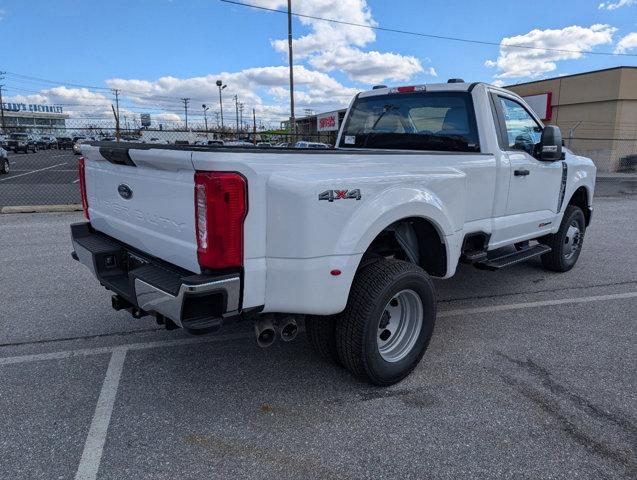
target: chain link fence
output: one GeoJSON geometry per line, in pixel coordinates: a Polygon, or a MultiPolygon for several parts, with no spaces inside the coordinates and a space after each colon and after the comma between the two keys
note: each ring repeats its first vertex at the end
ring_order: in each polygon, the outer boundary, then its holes
{"type": "MultiPolygon", "coordinates": [[[[262,151],[279,148],[333,148],[336,140],[336,131],[317,134],[300,133],[294,134],[281,130],[261,130],[207,129],[195,124],[188,128],[121,128],[117,130],[110,124],[84,124],[78,121],[69,121],[62,127],[49,126],[40,128],[7,127],[0,134],[0,142],[8,154],[8,173],[0,175],[0,208],[11,206],[55,205],[72,205],[80,203],[77,167],[82,144],[86,142],[103,141],[137,142],[160,145],[193,146],[199,148],[217,147],[223,145],[229,148],[252,148],[262,151]]],[[[572,136],[566,139],[566,143],[575,153],[592,158],[598,168],[598,193],[611,195],[616,194],[637,193],[637,139],[604,139],[572,136]]]]}

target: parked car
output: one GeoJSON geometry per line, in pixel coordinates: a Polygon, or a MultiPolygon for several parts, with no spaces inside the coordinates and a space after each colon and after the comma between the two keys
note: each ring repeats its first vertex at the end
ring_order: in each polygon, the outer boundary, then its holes
{"type": "Polygon", "coordinates": [[[32,151],[34,153],[38,151],[38,147],[36,142],[34,138],[28,133],[17,132],[10,134],[7,143],[8,149],[12,150],[16,153],[20,152],[28,153],[28,151],[32,151]]]}
{"type": "Polygon", "coordinates": [[[8,174],[10,169],[10,163],[8,157],[8,152],[2,147],[0,147],[0,174],[8,174]]]}
{"type": "Polygon", "coordinates": [[[210,146],[224,146],[224,141],[222,140],[208,140],[207,145],[210,146]]]}
{"type": "Polygon", "coordinates": [[[230,141],[224,142],[224,146],[232,147],[251,148],[255,148],[255,145],[251,142],[250,142],[243,140],[236,140],[234,141],[230,141]]]}
{"type": "Polygon", "coordinates": [[[276,149],[277,148],[288,148],[292,146],[292,143],[290,142],[279,142],[275,144],[276,149]]]}
{"type": "Polygon", "coordinates": [[[330,146],[324,143],[315,142],[303,141],[298,141],[294,146],[294,148],[301,149],[326,149],[331,148],[330,146]]]}
{"type": "Polygon", "coordinates": [[[75,259],[84,264],[113,295],[112,307],[129,311],[137,318],[150,314],[169,328],[178,326],[197,333],[216,330],[232,318],[254,321],[258,345],[268,346],[278,337],[290,341],[297,332],[295,316],[304,316],[307,340],[318,354],[340,364],[365,381],[386,387],[406,377],[420,362],[432,336],[436,317],[436,294],[431,277],[451,278],[461,262],[491,272],[534,258],[550,271],[567,272],[576,265],[591,218],[596,169],[592,161],[564,149],[559,127],[544,124],[524,99],[508,90],[482,83],[450,83],[376,89],[358,94],[351,104],[337,138],[337,149],[309,150],[242,149],[202,150],[183,148],[140,149],[133,145],[110,144],[109,149],[87,146],[80,162],[80,191],[87,221],[70,226],[75,259]]]}
{"type": "Polygon", "coordinates": [[[272,148],[272,144],[268,142],[258,142],[257,145],[258,148],[272,148]]]}
{"type": "Polygon", "coordinates": [[[73,139],[70,137],[57,137],[56,140],[58,149],[64,150],[66,149],[73,148],[73,143],[74,145],[73,139]]]}
{"type": "Polygon", "coordinates": [[[39,149],[48,149],[57,148],[57,141],[55,137],[44,135],[37,138],[36,143],[37,144],[39,149]]]}
{"type": "Polygon", "coordinates": [[[73,153],[77,155],[81,154],[82,152],[83,145],[91,141],[90,139],[83,138],[79,138],[78,140],[73,143],[73,153]]]}

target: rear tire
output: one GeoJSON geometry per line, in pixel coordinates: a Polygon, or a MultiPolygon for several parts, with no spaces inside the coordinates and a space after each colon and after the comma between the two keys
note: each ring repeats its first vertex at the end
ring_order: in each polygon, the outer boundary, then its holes
{"type": "Polygon", "coordinates": [[[540,242],[548,246],[552,249],[549,253],[544,254],[541,258],[543,266],[549,270],[559,272],[566,272],[573,268],[577,261],[580,255],[586,229],[584,213],[578,206],[568,205],[565,211],[558,232],[541,238],[540,242]]]}
{"type": "Polygon", "coordinates": [[[4,158],[0,160],[0,174],[8,174],[10,170],[10,167],[9,160],[5,158],[4,158]]]}
{"type": "Polygon", "coordinates": [[[336,341],[336,326],[338,319],[338,315],[326,316],[320,316],[308,315],[305,319],[305,327],[308,340],[313,350],[322,358],[329,361],[340,363],[337,350],[336,341]]]}
{"type": "Polygon", "coordinates": [[[432,335],[436,314],[436,299],[434,287],[428,275],[420,267],[404,261],[381,259],[360,269],[354,280],[346,308],[336,323],[336,342],[338,354],[342,364],[358,377],[370,383],[381,386],[387,386],[397,383],[411,373],[424,354],[432,335]]]}

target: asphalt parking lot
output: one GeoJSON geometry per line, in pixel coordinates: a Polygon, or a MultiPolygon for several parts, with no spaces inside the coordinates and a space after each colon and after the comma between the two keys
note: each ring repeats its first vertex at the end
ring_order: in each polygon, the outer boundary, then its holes
{"type": "Polygon", "coordinates": [[[248,479],[513,478],[635,478],[637,471],[637,260],[633,254],[637,229],[637,197],[600,198],[576,269],[566,274],[547,273],[534,261],[493,274],[463,266],[454,279],[436,282],[441,310],[432,343],[419,367],[405,382],[387,389],[373,388],[352,378],[345,370],[314,357],[302,333],[292,344],[279,342],[265,351],[255,345],[251,324],[231,325],[215,336],[196,337],[160,330],[151,319],[136,320],[124,313],[110,310],[109,293],[98,286],[88,271],[71,259],[67,225],[82,218],[79,214],[0,215],[0,477],[15,479],[162,479],[243,478],[248,479]]]}
{"type": "Polygon", "coordinates": [[[80,202],[77,168],[79,156],[73,154],[72,150],[40,150],[35,153],[9,153],[10,169],[9,175],[0,175],[0,208],[7,206],[40,205],[53,205],[76,204],[80,202]]]}

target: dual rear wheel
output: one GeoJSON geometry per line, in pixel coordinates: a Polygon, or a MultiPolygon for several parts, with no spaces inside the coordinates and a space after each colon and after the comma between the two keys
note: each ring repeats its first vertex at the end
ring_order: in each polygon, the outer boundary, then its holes
{"type": "Polygon", "coordinates": [[[310,316],[306,318],[306,332],[311,345],[318,354],[327,359],[337,361],[358,377],[373,384],[385,386],[398,382],[411,373],[424,354],[432,335],[436,314],[436,304],[435,291],[430,278],[421,268],[408,262],[386,259],[379,259],[359,269],[354,280],[346,308],[341,314],[328,317],[318,317],[310,316]]]}

